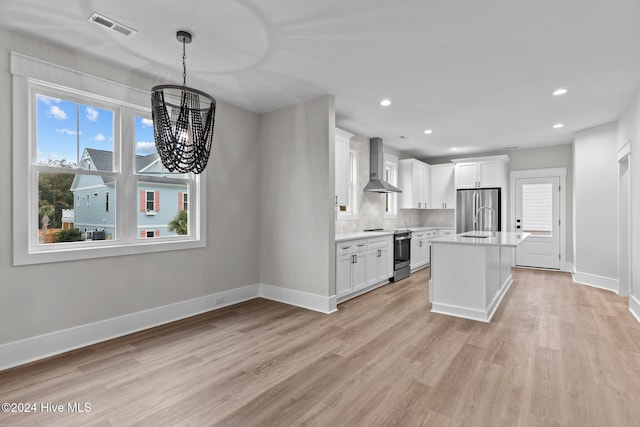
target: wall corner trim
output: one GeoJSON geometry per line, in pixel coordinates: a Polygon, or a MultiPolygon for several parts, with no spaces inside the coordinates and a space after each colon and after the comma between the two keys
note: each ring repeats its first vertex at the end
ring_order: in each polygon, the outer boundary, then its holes
{"type": "Polygon", "coordinates": [[[640,300],[635,296],[630,294],[629,299],[629,310],[636,320],[640,323],[640,300]]]}
{"type": "Polygon", "coordinates": [[[619,289],[619,285],[617,279],[607,277],[591,274],[580,272],[574,270],[573,274],[572,274],[574,282],[585,285],[610,291],[617,293],[619,289]]]}
{"type": "Polygon", "coordinates": [[[260,284],[260,297],[263,298],[292,305],[327,314],[337,311],[337,304],[335,296],[327,297],[300,291],[264,284],[260,284]]]}
{"type": "Polygon", "coordinates": [[[123,336],[239,303],[260,297],[327,314],[337,311],[336,296],[326,297],[274,286],[261,284],[253,284],[230,290],[220,292],[120,316],[23,339],[0,345],[0,372],[4,370],[123,336]]]}

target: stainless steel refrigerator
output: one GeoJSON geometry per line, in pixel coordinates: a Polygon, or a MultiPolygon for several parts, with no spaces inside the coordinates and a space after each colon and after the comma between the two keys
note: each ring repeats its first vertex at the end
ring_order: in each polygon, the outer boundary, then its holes
{"type": "Polygon", "coordinates": [[[456,233],[462,233],[472,231],[501,231],[501,192],[500,188],[487,188],[485,189],[457,189],[456,219],[456,233]]]}

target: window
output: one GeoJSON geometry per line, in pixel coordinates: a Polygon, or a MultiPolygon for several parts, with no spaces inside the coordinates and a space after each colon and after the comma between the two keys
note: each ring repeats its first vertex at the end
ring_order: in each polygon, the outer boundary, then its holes
{"type": "Polygon", "coordinates": [[[537,183],[535,184],[522,184],[522,231],[538,236],[552,236],[553,226],[552,228],[553,208],[553,183],[537,183]]]}
{"type": "Polygon", "coordinates": [[[155,197],[158,192],[159,195],[159,192],[153,191],[146,191],[146,198],[145,196],[146,203],[146,207],[145,212],[147,212],[147,214],[156,212],[159,210],[159,206],[156,206],[156,197],[155,197]]]}
{"type": "Polygon", "coordinates": [[[348,204],[346,207],[342,207],[338,212],[338,220],[358,219],[358,195],[359,193],[358,174],[359,144],[355,141],[349,141],[349,166],[348,175],[349,179],[348,194],[348,204]]]}
{"type": "Polygon", "coordinates": [[[149,105],[149,93],[37,60],[12,52],[11,65],[13,92],[13,134],[14,168],[13,173],[14,265],[18,265],[201,247],[206,246],[205,237],[199,230],[205,230],[204,175],[170,173],[162,166],[155,148],[149,105]],[[179,204],[160,210],[160,200],[176,200],[178,192],[182,194],[179,204]],[[153,233],[154,242],[145,241],[149,232],[153,233]],[[195,195],[187,204],[186,194],[195,195]],[[140,212],[139,205],[144,203],[144,212],[140,212]],[[143,197],[135,197],[143,191],[143,197]]]}
{"type": "MultiPolygon", "coordinates": [[[[397,186],[398,178],[398,158],[390,154],[386,153],[384,155],[384,179],[393,186],[397,186]]],[[[386,218],[393,218],[397,217],[398,211],[398,193],[385,193],[384,205],[386,218]]]]}

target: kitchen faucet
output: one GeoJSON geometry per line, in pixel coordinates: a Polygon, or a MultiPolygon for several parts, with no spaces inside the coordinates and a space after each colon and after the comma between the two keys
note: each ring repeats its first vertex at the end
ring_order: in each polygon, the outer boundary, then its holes
{"type": "Polygon", "coordinates": [[[491,232],[496,232],[497,230],[496,213],[494,209],[488,206],[483,206],[479,208],[478,208],[474,216],[474,227],[475,229],[478,222],[478,217],[481,210],[486,209],[490,210],[492,214],[492,221],[491,232]]]}

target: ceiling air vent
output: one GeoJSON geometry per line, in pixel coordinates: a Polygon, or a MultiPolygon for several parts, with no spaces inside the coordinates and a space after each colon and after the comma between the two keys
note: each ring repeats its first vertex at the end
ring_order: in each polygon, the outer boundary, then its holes
{"type": "Polygon", "coordinates": [[[120,33],[126,36],[131,36],[136,35],[137,31],[131,28],[121,24],[111,19],[95,12],[90,16],[89,21],[93,22],[99,25],[109,29],[120,33]]]}

